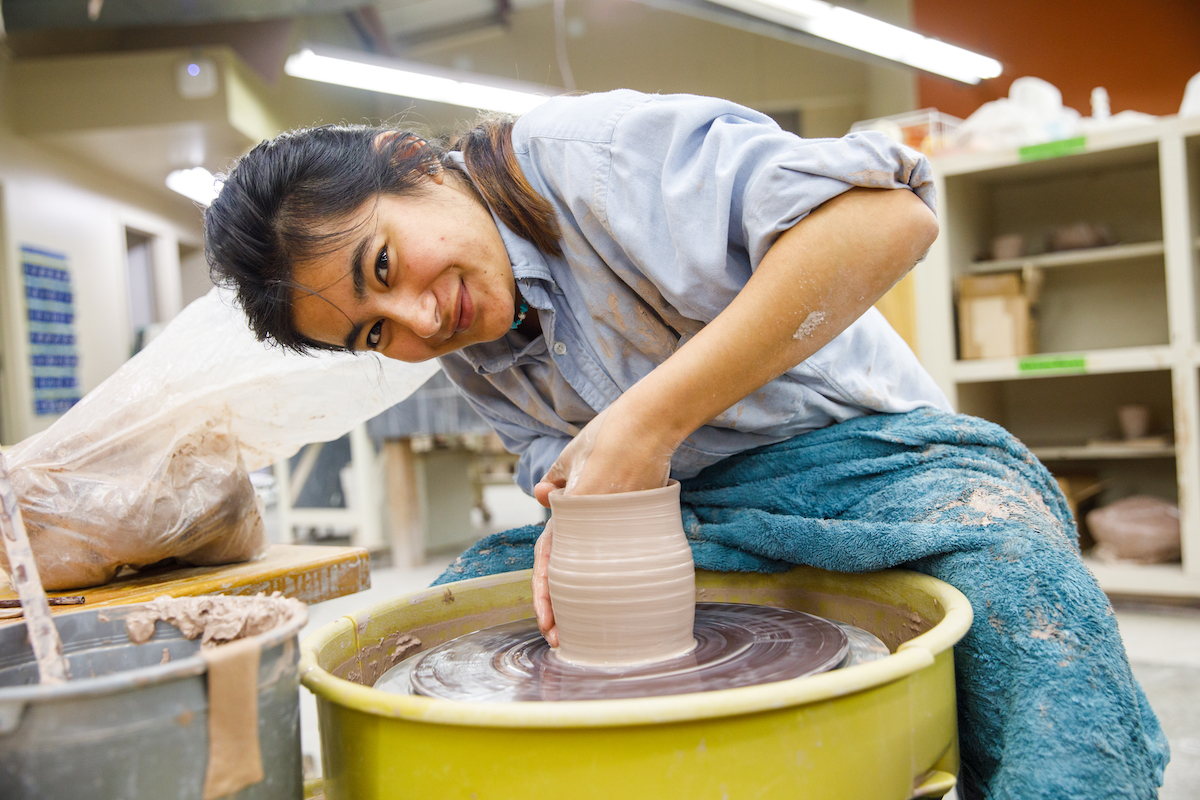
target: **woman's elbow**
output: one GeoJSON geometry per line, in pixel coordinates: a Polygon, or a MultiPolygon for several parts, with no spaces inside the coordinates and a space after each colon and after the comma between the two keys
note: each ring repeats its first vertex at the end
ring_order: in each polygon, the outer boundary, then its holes
{"type": "Polygon", "coordinates": [[[918,237],[921,242],[919,257],[923,257],[936,240],[940,230],[937,215],[922,201],[918,214],[920,221],[917,226],[919,230],[918,237]]]}
{"type": "Polygon", "coordinates": [[[910,248],[911,258],[907,259],[909,268],[924,256],[937,238],[939,231],[939,224],[936,214],[913,192],[899,189],[907,196],[903,204],[903,227],[907,234],[905,238],[910,248]]]}

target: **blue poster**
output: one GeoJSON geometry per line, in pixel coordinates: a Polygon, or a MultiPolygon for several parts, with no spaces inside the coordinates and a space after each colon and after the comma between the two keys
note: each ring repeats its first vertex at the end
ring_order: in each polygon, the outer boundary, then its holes
{"type": "Polygon", "coordinates": [[[75,345],[73,296],[66,256],[39,248],[20,246],[25,288],[35,415],[55,415],[64,413],[81,398],[77,374],[77,354],[75,345]]]}

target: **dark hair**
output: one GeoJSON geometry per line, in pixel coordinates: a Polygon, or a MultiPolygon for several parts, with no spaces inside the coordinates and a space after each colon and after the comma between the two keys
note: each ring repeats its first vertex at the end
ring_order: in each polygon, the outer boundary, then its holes
{"type": "Polygon", "coordinates": [[[511,141],[512,118],[488,117],[452,143],[424,140],[411,131],[395,131],[395,135],[377,140],[392,128],[361,126],[323,126],[286,133],[259,144],[232,166],[218,195],[204,214],[205,254],[214,283],[234,287],[240,305],[257,337],[297,352],[343,348],[304,338],[294,327],[292,296],[300,286],[292,277],[295,265],[334,250],[352,230],[330,230],[330,224],[345,221],[363,204],[382,195],[404,195],[420,191],[424,177],[443,169],[460,170],[447,155],[448,150],[461,150],[479,196],[508,227],[546,252],[560,255],[559,230],[552,206],[530,186],[516,161],[511,141]]]}

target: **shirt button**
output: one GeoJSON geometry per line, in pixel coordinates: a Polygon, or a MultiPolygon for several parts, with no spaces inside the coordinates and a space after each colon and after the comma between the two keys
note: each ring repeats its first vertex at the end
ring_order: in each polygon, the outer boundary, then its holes
{"type": "Polygon", "coordinates": [[[553,349],[556,354],[560,356],[567,354],[567,347],[565,343],[559,341],[554,344],[553,349]]]}

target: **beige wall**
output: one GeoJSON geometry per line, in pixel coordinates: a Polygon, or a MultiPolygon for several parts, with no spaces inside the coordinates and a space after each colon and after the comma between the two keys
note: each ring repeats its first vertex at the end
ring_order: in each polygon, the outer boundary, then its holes
{"type": "MultiPolygon", "coordinates": [[[[82,392],[88,392],[126,361],[131,347],[125,263],[125,227],[157,236],[155,256],[160,310],[169,317],[180,307],[179,241],[200,244],[200,212],[185,202],[176,203],[15,134],[8,125],[9,114],[0,115],[0,186],[2,193],[0,260],[0,334],[3,360],[0,364],[0,440],[7,446],[49,425],[54,417],[34,417],[26,344],[25,309],[19,251],[21,245],[39,246],[67,254],[71,271],[76,311],[75,327],[82,392]]],[[[7,76],[0,64],[0,93],[7,76]]]]}

